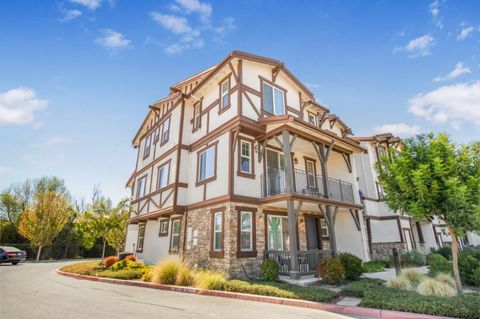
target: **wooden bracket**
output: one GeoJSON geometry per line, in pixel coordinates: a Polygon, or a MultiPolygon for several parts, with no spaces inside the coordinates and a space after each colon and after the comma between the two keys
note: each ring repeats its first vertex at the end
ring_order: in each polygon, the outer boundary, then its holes
{"type": "Polygon", "coordinates": [[[283,62],[282,64],[280,64],[276,66],[272,69],[272,81],[275,82],[278,75],[280,71],[284,66],[283,62]]]}
{"type": "Polygon", "coordinates": [[[346,128],[348,129],[341,129],[342,137],[343,138],[344,138],[348,135],[352,135],[352,131],[351,128],[346,128]]]}
{"type": "Polygon", "coordinates": [[[347,166],[349,173],[352,173],[352,166],[350,154],[341,153],[342,156],[347,166]]]}
{"type": "Polygon", "coordinates": [[[296,133],[295,135],[294,133],[292,140],[290,142],[290,147],[291,149],[297,137],[296,133]]]}
{"type": "Polygon", "coordinates": [[[234,77],[237,84],[239,83],[239,79],[237,74],[234,68],[232,63],[230,61],[229,63],[229,67],[234,77]]]}
{"type": "Polygon", "coordinates": [[[233,137],[231,150],[232,154],[235,150],[235,148],[239,134],[240,133],[240,129],[238,128],[233,131],[233,137]]]}
{"type": "Polygon", "coordinates": [[[358,212],[358,210],[353,211],[353,209],[349,209],[351,215],[354,220],[356,226],[358,231],[360,231],[361,230],[360,219],[358,212]]]}
{"type": "Polygon", "coordinates": [[[279,136],[274,136],[275,141],[279,144],[282,149],[283,149],[283,144],[278,137],[279,136]]]}

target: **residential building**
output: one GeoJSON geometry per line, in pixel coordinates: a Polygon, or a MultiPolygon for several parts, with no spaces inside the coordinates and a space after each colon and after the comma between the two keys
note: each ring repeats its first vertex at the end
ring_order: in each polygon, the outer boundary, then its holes
{"type": "Polygon", "coordinates": [[[352,137],[352,131],[338,116],[316,101],[312,92],[289,71],[281,61],[234,50],[221,62],[172,86],[167,96],[151,105],[145,118],[133,140],[133,145],[138,151],[136,167],[126,185],[132,189],[132,203],[134,212],[129,220],[125,250],[134,250],[139,258],[150,264],[168,258],[181,258],[196,267],[209,267],[236,277],[258,274],[259,266],[265,257],[279,261],[281,273],[296,278],[302,275],[314,273],[319,260],[338,252],[350,252],[365,260],[369,260],[369,250],[357,179],[356,156],[367,151],[352,137]]]}

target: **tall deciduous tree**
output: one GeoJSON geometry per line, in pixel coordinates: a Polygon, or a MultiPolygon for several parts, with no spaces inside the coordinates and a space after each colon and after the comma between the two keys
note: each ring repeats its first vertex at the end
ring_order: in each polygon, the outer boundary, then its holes
{"type": "Polygon", "coordinates": [[[22,212],[22,207],[20,199],[10,190],[12,189],[6,189],[0,193],[0,217],[7,219],[11,223],[15,225],[19,223],[18,222],[22,212]]]}
{"type": "Polygon", "coordinates": [[[117,206],[113,207],[110,211],[109,215],[110,223],[109,222],[110,228],[108,232],[107,237],[108,244],[116,250],[117,254],[124,248],[126,239],[126,235],[128,223],[128,218],[130,214],[130,207],[126,198],[117,204],[117,206]]]}
{"type": "Polygon", "coordinates": [[[432,220],[437,217],[445,223],[452,237],[452,250],[454,275],[457,289],[460,293],[462,289],[458,266],[458,242],[457,237],[463,237],[467,231],[480,231],[480,141],[460,146],[455,145],[446,134],[421,135],[402,141],[402,152],[397,152],[390,149],[389,156],[384,156],[377,165],[377,171],[385,192],[384,200],[392,210],[399,211],[412,216],[418,220],[432,220]]]}
{"type": "Polygon", "coordinates": [[[20,234],[29,240],[32,246],[38,248],[36,260],[39,261],[42,248],[52,243],[52,242],[62,229],[67,221],[72,212],[68,197],[53,191],[42,192],[36,193],[33,205],[29,206],[22,216],[19,226],[19,230],[20,234]]]}

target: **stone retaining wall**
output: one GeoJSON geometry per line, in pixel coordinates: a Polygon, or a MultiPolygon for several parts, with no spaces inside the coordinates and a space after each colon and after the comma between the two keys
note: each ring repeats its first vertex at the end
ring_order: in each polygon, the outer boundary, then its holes
{"type": "Polygon", "coordinates": [[[401,255],[407,252],[407,244],[402,242],[396,242],[392,243],[371,243],[370,256],[372,261],[373,260],[387,260],[391,259],[392,255],[392,249],[396,247],[399,254],[400,255],[401,255]]]}

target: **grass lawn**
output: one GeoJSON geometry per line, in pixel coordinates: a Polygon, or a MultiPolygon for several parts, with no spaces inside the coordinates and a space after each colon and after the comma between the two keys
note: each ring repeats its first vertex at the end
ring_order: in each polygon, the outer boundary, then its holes
{"type": "Polygon", "coordinates": [[[62,267],[60,270],[66,272],[84,275],[103,277],[109,278],[130,280],[137,279],[141,279],[145,272],[149,267],[147,266],[142,268],[132,269],[127,268],[120,270],[112,270],[104,268],[100,263],[100,261],[91,261],[87,262],[77,263],[62,267]]]}
{"type": "Polygon", "coordinates": [[[397,289],[386,287],[382,280],[365,279],[351,283],[342,290],[343,295],[357,296],[362,298],[361,306],[380,309],[385,309],[435,315],[461,318],[476,319],[480,319],[480,294],[476,293],[466,293],[453,297],[449,298],[430,296],[424,296],[412,291],[404,291],[397,289]]]}
{"type": "Polygon", "coordinates": [[[369,262],[364,262],[363,265],[366,273],[381,272],[382,270],[383,272],[386,265],[386,263],[382,261],[371,261],[369,262]]]}

